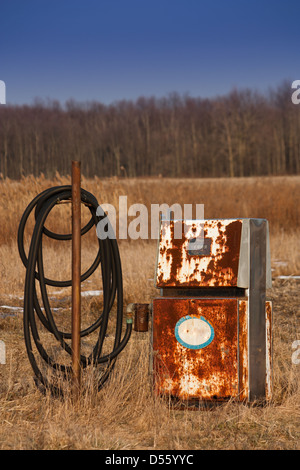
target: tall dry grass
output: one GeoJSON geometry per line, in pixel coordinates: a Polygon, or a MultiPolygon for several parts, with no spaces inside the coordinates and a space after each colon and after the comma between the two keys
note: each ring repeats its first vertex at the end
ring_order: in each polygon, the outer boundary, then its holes
{"type": "MultiPolygon", "coordinates": [[[[110,380],[100,392],[95,391],[95,370],[88,371],[80,402],[74,404],[71,395],[62,400],[42,395],[35,387],[24,344],[21,313],[25,271],[20,261],[16,244],[16,234],[19,220],[26,206],[36,194],[51,186],[69,183],[69,179],[57,176],[55,180],[25,178],[21,181],[0,181],[0,273],[1,277],[0,300],[0,339],[6,343],[6,364],[0,366],[0,449],[108,449],[117,450],[152,449],[180,450],[187,449],[299,449],[300,387],[300,365],[292,363],[292,342],[299,338],[299,284],[293,279],[277,279],[278,274],[300,274],[299,243],[299,178],[295,177],[227,180],[117,180],[83,179],[82,186],[95,195],[100,203],[109,202],[117,208],[119,195],[128,195],[128,205],[138,202],[148,206],[152,203],[204,203],[205,218],[232,217],[265,217],[270,221],[273,286],[268,294],[273,302],[274,360],[273,364],[274,392],[271,403],[263,407],[242,404],[232,401],[212,408],[195,411],[180,408],[167,400],[153,396],[149,368],[149,333],[134,332],[125,350],[119,357],[110,380]],[[14,315],[2,306],[20,306],[20,312],[14,315]]],[[[119,242],[123,270],[125,302],[149,302],[157,293],[153,286],[156,241],[128,241],[119,242]]],[[[45,264],[48,276],[63,278],[70,277],[70,246],[50,243],[45,246],[45,264]]],[[[57,293],[53,287],[50,292],[52,306],[60,307],[62,313],[57,314],[58,321],[68,322],[70,313],[70,289],[57,293]]],[[[56,213],[48,223],[61,231],[69,229],[70,219],[69,206],[55,207],[56,213]]],[[[82,308],[83,322],[99,308],[102,299],[97,296],[83,297],[82,308]]],[[[89,240],[83,247],[82,257],[84,265],[89,266],[94,256],[97,246],[89,240]]],[[[98,272],[82,286],[82,290],[101,289],[101,280],[98,272]]],[[[55,343],[45,335],[50,347],[55,348],[55,343]]]]}
{"type": "MultiPolygon", "coordinates": [[[[82,187],[96,196],[99,204],[108,203],[115,206],[118,216],[119,196],[127,196],[129,206],[135,203],[145,204],[150,212],[150,204],[172,203],[186,204],[204,204],[204,218],[221,218],[260,217],[269,219],[272,234],[281,231],[292,231],[299,230],[300,224],[300,177],[296,176],[248,178],[190,179],[169,179],[165,178],[147,179],[125,179],[111,178],[102,180],[96,176],[92,179],[82,178],[82,187]]],[[[28,177],[24,178],[20,181],[0,180],[0,215],[2,223],[0,243],[13,241],[19,220],[27,204],[38,194],[45,189],[59,185],[70,184],[70,177],[61,177],[58,173],[53,180],[47,180],[42,176],[38,178],[28,177]]],[[[64,208],[58,206],[55,210],[61,218],[55,217],[55,224],[58,229],[64,228],[69,221],[64,216],[64,208]]]]}

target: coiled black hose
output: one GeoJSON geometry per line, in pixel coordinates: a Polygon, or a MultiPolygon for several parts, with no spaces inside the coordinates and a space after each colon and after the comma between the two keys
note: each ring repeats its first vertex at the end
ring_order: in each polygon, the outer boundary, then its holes
{"type": "MultiPolygon", "coordinates": [[[[72,280],[61,281],[49,279],[44,276],[43,249],[42,243],[43,235],[56,240],[72,240],[72,234],[57,234],[45,228],[45,222],[50,212],[56,204],[71,200],[72,192],[72,187],[67,185],[47,189],[34,198],[25,210],[20,222],[18,232],[18,248],[21,259],[26,269],[24,296],[24,311],[23,320],[25,344],[29,360],[35,374],[35,383],[44,390],[49,389],[54,396],[63,394],[62,386],[55,383],[47,378],[47,374],[43,373],[36,359],[36,354],[33,350],[33,340],[37,351],[46,364],[65,378],[72,376],[71,366],[59,364],[46,352],[40,338],[37,319],[56,339],[64,350],[70,355],[72,354],[71,347],[65,340],[71,339],[71,333],[60,331],[57,327],[51,310],[46,286],[67,287],[72,285],[72,280]],[[29,216],[34,210],[35,222],[29,250],[27,257],[24,248],[24,232],[29,216]],[[43,309],[38,300],[37,285],[39,285],[43,304],[43,309]]],[[[122,339],[123,311],[123,288],[121,262],[117,242],[114,237],[103,238],[98,236],[98,250],[95,260],[87,271],[81,275],[81,283],[91,276],[101,264],[103,291],[103,309],[94,323],[80,332],[80,336],[85,337],[98,329],[98,337],[90,356],[80,356],[82,370],[89,365],[99,366],[100,371],[97,385],[99,389],[103,386],[113,368],[118,355],[125,347],[130,337],[132,329],[132,320],[128,317],[126,330],[122,339]],[[102,354],[103,343],[106,336],[109,316],[116,299],[117,309],[115,336],[113,348],[109,354],[102,354]]],[[[99,206],[95,196],[81,188],[81,201],[89,208],[91,215],[89,222],[81,230],[81,235],[85,234],[93,227],[97,227],[98,222],[106,216],[104,212],[99,216],[97,210],[99,206]]]]}

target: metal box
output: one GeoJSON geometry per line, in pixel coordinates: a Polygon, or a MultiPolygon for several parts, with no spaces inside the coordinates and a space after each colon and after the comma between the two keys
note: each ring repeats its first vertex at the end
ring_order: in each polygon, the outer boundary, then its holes
{"type": "Polygon", "coordinates": [[[160,297],[153,299],[152,312],[153,369],[154,387],[158,394],[167,395],[183,400],[220,401],[235,397],[243,401],[265,400],[271,398],[272,388],[272,303],[266,300],[266,289],[271,286],[271,278],[268,222],[264,219],[227,219],[223,220],[181,220],[161,221],[155,278],[155,286],[160,289],[160,297]]]}

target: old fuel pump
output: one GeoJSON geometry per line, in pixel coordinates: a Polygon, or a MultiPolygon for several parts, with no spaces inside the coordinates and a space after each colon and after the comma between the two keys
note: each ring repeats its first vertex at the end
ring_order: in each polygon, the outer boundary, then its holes
{"type": "Polygon", "coordinates": [[[271,285],[269,233],[268,222],[264,219],[243,219],[197,220],[161,220],[155,275],[155,284],[161,294],[152,300],[152,358],[154,389],[160,395],[166,395],[185,401],[199,400],[207,402],[224,401],[232,398],[249,402],[270,400],[272,391],[272,326],[272,303],[266,299],[266,291],[271,285]]]}

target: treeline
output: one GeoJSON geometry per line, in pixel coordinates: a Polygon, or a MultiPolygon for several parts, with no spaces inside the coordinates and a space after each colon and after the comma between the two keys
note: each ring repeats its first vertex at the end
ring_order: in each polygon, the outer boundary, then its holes
{"type": "Polygon", "coordinates": [[[70,174],[71,160],[82,161],[82,172],[86,177],[125,176],[213,177],[296,174],[300,172],[300,107],[291,102],[291,83],[285,83],[266,95],[250,90],[234,90],[227,95],[212,99],[194,98],[173,93],[163,99],[141,97],[135,101],[120,101],[108,106],[97,102],[80,103],[70,100],[63,106],[56,101],[46,102],[35,101],[32,106],[0,106],[0,171],[2,178],[18,179],[29,174],[37,176],[42,173],[47,177],[52,177],[57,171],[63,175],[70,174]]]}

